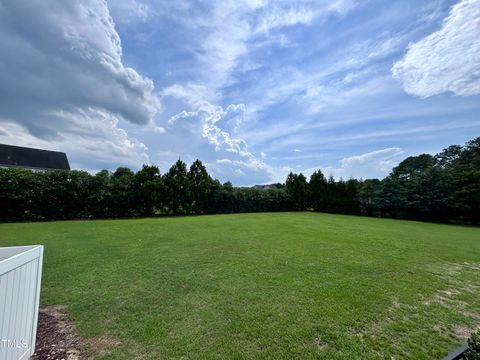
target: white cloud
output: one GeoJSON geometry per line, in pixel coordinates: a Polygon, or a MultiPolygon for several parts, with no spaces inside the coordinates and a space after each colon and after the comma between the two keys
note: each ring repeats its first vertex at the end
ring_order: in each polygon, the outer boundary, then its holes
{"type": "Polygon", "coordinates": [[[405,153],[403,149],[396,147],[386,148],[344,158],[339,161],[340,166],[322,166],[322,165],[315,167],[305,169],[301,172],[308,177],[315,171],[319,169],[327,176],[331,175],[337,179],[343,178],[344,179],[354,178],[358,179],[362,178],[364,179],[376,177],[377,178],[383,178],[402,160],[405,153]]]}
{"type": "Polygon", "coordinates": [[[164,134],[166,131],[164,127],[154,126],[153,131],[158,134],[164,134]]]}
{"type": "Polygon", "coordinates": [[[328,172],[333,174],[336,178],[343,177],[344,179],[352,177],[355,178],[368,178],[375,177],[382,178],[388,174],[394,166],[395,166],[402,160],[405,153],[403,149],[396,147],[392,147],[369,152],[344,158],[339,161],[341,167],[327,167],[328,172]]]}
{"type": "Polygon", "coordinates": [[[273,172],[271,168],[249,151],[246,143],[243,139],[232,136],[237,118],[242,118],[245,108],[243,104],[232,104],[225,108],[203,103],[196,111],[183,111],[171,117],[167,122],[168,131],[171,137],[171,142],[164,145],[170,148],[174,146],[174,153],[177,148],[183,152],[189,153],[195,152],[197,156],[206,162],[207,166],[214,176],[238,182],[244,184],[246,180],[252,183],[267,182],[271,179],[273,172]]]}
{"type": "Polygon", "coordinates": [[[115,166],[126,166],[137,167],[142,164],[149,162],[148,150],[146,146],[130,136],[122,129],[118,128],[118,119],[108,113],[91,109],[84,111],[72,113],[60,112],[54,115],[57,119],[67,125],[58,137],[51,139],[45,139],[32,135],[21,125],[15,122],[5,121],[0,121],[0,143],[4,143],[66,152],[72,168],[77,168],[99,170],[104,168],[111,169],[115,166]]]}
{"type": "MultiPolygon", "coordinates": [[[[158,17],[156,21],[164,20],[177,24],[180,34],[188,34],[188,37],[181,37],[182,42],[176,42],[174,46],[183,54],[187,52],[190,56],[185,72],[189,75],[182,78],[186,80],[168,84],[159,92],[164,108],[159,124],[166,129],[168,136],[162,136],[162,144],[155,144],[164,158],[154,161],[162,161],[162,167],[169,166],[167,161],[176,160],[168,150],[180,155],[186,160],[188,154],[194,154],[209,164],[209,168],[218,176],[236,181],[237,168],[245,175],[241,183],[251,176],[252,183],[266,182],[274,176],[273,168],[265,164],[266,155],[250,151],[244,138],[238,134],[248,114],[255,113],[255,108],[247,113],[245,105],[233,103],[236,97],[227,100],[223,98],[225,88],[234,85],[239,78],[235,76],[237,71],[250,71],[260,68],[264,65],[253,60],[253,52],[264,46],[269,46],[274,38],[282,46],[292,46],[289,39],[280,33],[282,28],[297,25],[307,25],[317,20],[348,11],[353,8],[354,2],[349,1],[327,0],[320,5],[316,2],[308,1],[300,3],[296,1],[275,2],[261,1],[208,2],[202,4],[200,12],[196,2],[167,2],[160,0],[148,0],[150,12],[148,16],[158,17]],[[199,70],[190,72],[191,67],[199,70]],[[232,162],[221,161],[227,159],[232,162]]],[[[123,6],[120,1],[113,1],[114,14],[121,12],[123,6]]]]}
{"type": "Polygon", "coordinates": [[[309,114],[314,114],[325,113],[329,111],[339,111],[337,109],[355,100],[364,99],[375,97],[379,93],[387,94],[389,90],[388,81],[389,77],[376,74],[369,69],[366,70],[349,73],[342,79],[329,82],[323,85],[315,85],[308,87],[303,95],[298,97],[298,102],[305,105],[305,111],[309,114]]]}
{"type": "Polygon", "coordinates": [[[0,47],[2,51],[0,62],[0,119],[3,128],[8,127],[11,136],[3,141],[20,143],[22,139],[26,142],[42,144],[46,141],[61,150],[68,149],[70,158],[80,166],[89,167],[111,163],[107,165],[125,164],[138,166],[147,161],[146,147],[119,127],[120,121],[128,121],[137,124],[149,124],[160,108],[152,80],[143,77],[133,69],[123,65],[121,43],[105,1],[99,0],[87,0],[80,2],[29,0],[18,0],[11,2],[3,2],[0,13],[0,47]]]}
{"type": "Polygon", "coordinates": [[[256,27],[255,31],[267,32],[273,29],[289,26],[296,25],[306,25],[310,23],[314,19],[316,15],[313,9],[304,7],[292,8],[294,7],[286,8],[277,7],[273,7],[267,10],[260,20],[256,27]]]}
{"type": "MultiPolygon", "coordinates": [[[[390,74],[385,74],[385,68],[378,65],[394,53],[402,49],[408,38],[406,35],[395,35],[381,34],[376,37],[360,42],[345,45],[341,50],[328,55],[328,61],[313,72],[297,67],[284,69],[273,73],[266,77],[252,90],[257,92],[249,104],[250,113],[261,112],[273,105],[295,99],[295,104],[303,106],[301,111],[305,111],[306,115],[315,115],[327,112],[337,112],[339,107],[343,107],[348,103],[375,96],[380,93],[393,90],[397,91],[397,87],[390,74]]],[[[282,132],[286,129],[278,127],[282,132]]],[[[267,137],[274,134],[270,133],[267,137]]]]}
{"type": "Polygon", "coordinates": [[[362,164],[373,161],[379,162],[380,161],[390,160],[392,158],[405,153],[401,148],[393,147],[394,148],[389,148],[377,150],[359,155],[356,155],[342,159],[340,162],[343,168],[351,168],[358,164],[362,164]]]}
{"type": "Polygon", "coordinates": [[[162,147],[162,157],[157,160],[166,169],[178,154],[186,161],[193,161],[186,154],[194,154],[204,162],[212,175],[223,180],[230,180],[237,184],[246,185],[269,182],[274,174],[273,169],[263,161],[263,155],[255,156],[248,148],[246,141],[235,135],[237,127],[242,123],[246,112],[245,104],[231,104],[225,107],[215,105],[209,101],[211,93],[206,86],[190,83],[185,85],[175,84],[162,90],[161,95],[164,102],[168,104],[180,101],[184,109],[164,120],[166,130],[169,135],[162,144],[158,145],[162,147]],[[166,153],[167,149],[171,150],[172,154],[166,153]]]}
{"type": "MultiPolygon", "coordinates": [[[[159,22],[163,17],[169,21],[174,20],[182,30],[187,31],[192,35],[188,38],[188,49],[181,49],[193,55],[200,71],[195,74],[196,80],[202,85],[209,87],[213,92],[233,82],[232,72],[249,64],[249,51],[256,43],[268,43],[271,31],[294,25],[307,25],[319,18],[324,18],[346,8],[345,4],[338,6],[339,0],[329,0],[320,5],[314,1],[305,1],[300,4],[296,1],[290,0],[280,2],[240,0],[236,1],[218,1],[204,2],[198,7],[201,11],[196,10],[198,3],[194,2],[168,2],[157,0],[150,0],[151,8],[167,8],[167,11],[158,11],[159,22]]],[[[113,1],[114,13],[122,13],[123,6],[121,1],[113,1]]],[[[288,47],[288,40],[284,37],[279,37],[282,44],[288,47]]],[[[342,0],[341,3],[347,3],[351,0],[342,0]]]]}
{"type": "Polygon", "coordinates": [[[188,106],[195,107],[199,106],[203,103],[214,102],[219,96],[216,90],[204,84],[190,82],[185,84],[174,84],[167,87],[163,89],[160,93],[161,97],[172,97],[184,101],[188,106]]]}
{"type": "Polygon", "coordinates": [[[152,9],[150,5],[146,2],[139,1],[135,0],[123,0],[119,1],[115,1],[115,6],[113,6],[115,19],[116,22],[129,23],[138,21],[143,22],[147,21],[152,15],[152,9]]]}
{"type": "Polygon", "coordinates": [[[329,6],[329,10],[334,11],[341,15],[344,15],[349,12],[356,6],[358,1],[354,0],[337,0],[332,2],[329,6]]]}
{"type": "Polygon", "coordinates": [[[392,67],[392,74],[394,78],[400,81],[405,91],[410,94],[422,97],[427,97],[447,92],[451,92],[457,95],[471,95],[480,94],[480,0],[462,0],[452,8],[449,15],[444,21],[442,28],[419,41],[409,45],[406,55],[392,67]]]}

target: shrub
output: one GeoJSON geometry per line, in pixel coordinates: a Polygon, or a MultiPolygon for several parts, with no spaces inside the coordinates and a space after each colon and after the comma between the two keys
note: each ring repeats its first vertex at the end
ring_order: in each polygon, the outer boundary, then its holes
{"type": "Polygon", "coordinates": [[[472,334],[470,338],[469,340],[468,338],[468,349],[464,355],[466,360],[480,360],[480,331],[477,332],[472,334]]]}

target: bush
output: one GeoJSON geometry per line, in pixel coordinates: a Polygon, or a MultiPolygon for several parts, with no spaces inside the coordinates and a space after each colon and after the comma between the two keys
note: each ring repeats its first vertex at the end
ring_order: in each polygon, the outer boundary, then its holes
{"type": "Polygon", "coordinates": [[[477,332],[472,334],[470,339],[468,339],[468,350],[466,351],[464,355],[466,360],[480,360],[480,331],[477,332]]]}

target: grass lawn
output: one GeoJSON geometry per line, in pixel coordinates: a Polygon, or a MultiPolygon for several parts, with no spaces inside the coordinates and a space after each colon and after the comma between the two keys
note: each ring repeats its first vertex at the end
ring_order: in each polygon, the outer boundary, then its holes
{"type": "Polygon", "coordinates": [[[0,246],[45,244],[45,253],[41,303],[46,304],[65,304],[82,338],[114,338],[121,344],[100,359],[316,359],[439,358],[463,342],[461,334],[480,325],[480,228],[313,213],[265,213],[150,219],[0,224],[0,246]]]}

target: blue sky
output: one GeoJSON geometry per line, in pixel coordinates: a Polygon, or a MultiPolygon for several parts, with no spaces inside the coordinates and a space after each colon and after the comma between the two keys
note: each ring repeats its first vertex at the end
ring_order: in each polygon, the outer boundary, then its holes
{"type": "Polygon", "coordinates": [[[270,1],[264,0],[218,1],[110,0],[87,0],[77,4],[66,4],[61,1],[19,0],[15,2],[0,1],[0,77],[0,142],[48,148],[67,152],[73,167],[93,171],[125,165],[136,169],[144,163],[158,164],[164,173],[178,157],[189,163],[199,157],[215,177],[241,185],[283,181],[289,171],[303,172],[308,175],[317,168],[336,177],[382,178],[403,158],[425,152],[433,154],[452,144],[460,144],[480,134],[480,0],[391,1],[369,0],[270,1]]]}

